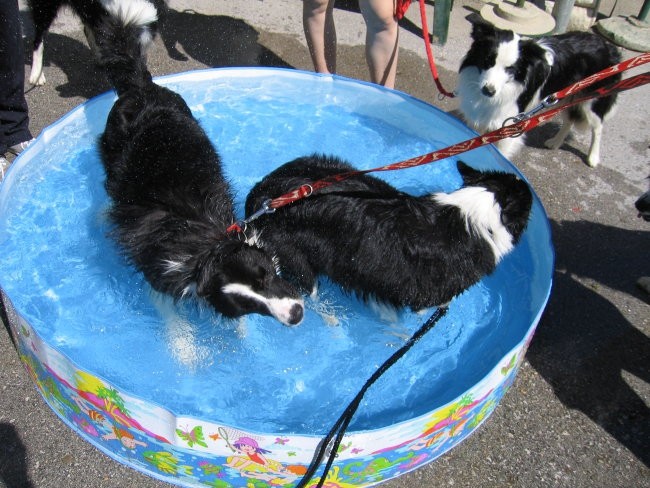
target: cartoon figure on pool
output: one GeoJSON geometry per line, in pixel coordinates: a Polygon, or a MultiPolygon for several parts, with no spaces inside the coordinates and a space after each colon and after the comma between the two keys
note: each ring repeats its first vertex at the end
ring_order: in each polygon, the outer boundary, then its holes
{"type": "Polygon", "coordinates": [[[234,207],[231,189],[222,172],[220,157],[182,97],[176,93],[154,83],[144,61],[142,48],[136,40],[137,32],[133,27],[106,19],[99,28],[109,33],[97,37],[101,63],[119,96],[108,117],[106,129],[100,140],[100,151],[106,174],[106,189],[113,202],[109,216],[115,228],[112,234],[129,260],[145,277],[154,289],[178,299],[193,295],[202,298],[225,316],[232,318],[254,313],[272,316],[286,325],[296,325],[303,319],[304,301],[297,290],[278,275],[275,259],[250,240],[224,232],[234,220],[234,207]]]}
{"type": "MultiPolygon", "coordinates": [[[[478,171],[459,161],[457,167],[463,179],[463,187],[450,193],[435,193],[416,197],[400,191],[383,181],[367,175],[352,177],[266,215],[252,223],[261,236],[260,245],[278,256],[284,276],[292,279],[304,290],[315,291],[317,275],[322,274],[365,299],[373,298],[397,307],[410,307],[415,310],[444,304],[494,270],[499,261],[516,245],[527,225],[533,197],[528,185],[514,174],[492,171],[478,171]]],[[[280,196],[304,184],[356,169],[336,157],[312,155],[297,159],[280,167],[268,175],[251,190],[246,201],[246,215],[256,211],[266,199],[280,196]]]]}
{"type": "Polygon", "coordinates": [[[265,456],[269,451],[260,447],[256,441],[249,437],[240,437],[233,445],[239,455],[229,457],[225,466],[238,470],[243,476],[268,481],[275,485],[283,485],[294,481],[300,474],[304,474],[300,466],[291,466],[285,467],[280,463],[265,456]]]}

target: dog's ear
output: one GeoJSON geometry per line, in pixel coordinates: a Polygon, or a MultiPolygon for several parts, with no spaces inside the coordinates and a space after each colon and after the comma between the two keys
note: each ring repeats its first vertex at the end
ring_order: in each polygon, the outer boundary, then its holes
{"type": "Polygon", "coordinates": [[[537,72],[547,75],[553,62],[553,54],[535,42],[529,40],[520,42],[520,47],[521,57],[537,72]]]}
{"type": "Polygon", "coordinates": [[[499,199],[499,203],[501,207],[501,221],[517,243],[522,233],[525,229],[529,218],[532,205],[532,194],[530,189],[526,183],[517,178],[516,184],[512,185],[505,194],[502,193],[499,199]]]}
{"type": "Polygon", "coordinates": [[[197,296],[204,298],[208,297],[214,288],[218,287],[217,283],[220,283],[223,275],[221,268],[218,261],[212,251],[208,251],[199,256],[196,266],[193,271],[193,280],[196,286],[195,292],[197,296]]]}
{"type": "Polygon", "coordinates": [[[226,275],[226,261],[232,260],[244,244],[235,239],[223,239],[218,241],[208,250],[201,253],[198,257],[193,273],[193,280],[196,284],[196,294],[202,297],[206,297],[227,282],[226,275]]]}
{"type": "Polygon", "coordinates": [[[466,184],[480,176],[481,173],[468,165],[462,161],[459,160],[457,163],[457,168],[465,184],[466,184]]]}
{"type": "Polygon", "coordinates": [[[250,263],[246,270],[246,274],[247,273],[252,285],[255,287],[262,289],[266,287],[266,283],[270,281],[277,274],[266,267],[256,263],[250,263]]]}
{"type": "Polygon", "coordinates": [[[550,55],[548,51],[534,42],[528,41],[520,42],[520,50],[522,63],[525,68],[525,79],[521,80],[526,89],[519,96],[517,101],[520,111],[524,111],[542,85],[545,83],[551,71],[551,67],[552,59],[548,59],[550,55]]]}
{"type": "Polygon", "coordinates": [[[497,38],[503,40],[509,40],[514,37],[514,33],[512,30],[500,29],[489,23],[481,17],[472,21],[472,28],[471,37],[475,40],[484,40],[497,38]]]}
{"type": "Polygon", "coordinates": [[[496,28],[492,25],[486,22],[481,19],[473,22],[471,35],[472,39],[477,40],[482,40],[490,37],[494,37],[496,33],[496,28]]]}

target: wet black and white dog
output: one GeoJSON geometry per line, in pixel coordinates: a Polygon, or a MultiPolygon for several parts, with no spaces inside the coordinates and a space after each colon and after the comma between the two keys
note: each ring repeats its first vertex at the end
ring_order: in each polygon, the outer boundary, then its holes
{"type": "MultiPolygon", "coordinates": [[[[527,184],[515,175],[502,172],[480,172],[459,161],[457,166],[464,182],[462,188],[450,193],[436,193],[417,197],[401,192],[382,180],[366,175],[348,179],[260,218],[252,223],[260,234],[260,244],[278,255],[284,276],[294,280],[299,287],[308,292],[315,292],[318,275],[326,275],[346,289],[366,299],[373,299],[398,307],[409,307],[415,310],[444,304],[494,270],[502,257],[513,249],[527,225],[532,202],[531,192],[527,184]]],[[[246,215],[259,209],[267,198],[277,197],[302,185],[333,175],[353,170],[352,166],[334,157],[313,155],[297,159],[274,170],[252,189],[246,201],[246,215]]]]}
{"type": "Polygon", "coordinates": [[[108,19],[97,28],[105,34],[97,39],[101,62],[119,95],[108,117],[106,128],[100,139],[100,151],[106,174],[106,189],[113,202],[109,215],[115,227],[112,234],[129,260],[145,277],[154,289],[178,299],[193,295],[202,298],[225,316],[232,318],[254,313],[272,316],[286,325],[296,325],[303,319],[304,303],[297,289],[278,275],[276,260],[251,240],[242,240],[238,234],[227,234],[226,229],[235,220],[231,189],[222,172],[220,157],[180,94],[153,83],[140,52],[142,48],[137,39],[137,27],[121,25],[113,19],[108,19]]]}
{"type": "Polygon", "coordinates": [[[43,71],[43,65],[44,37],[58,13],[63,6],[69,6],[82,22],[87,40],[92,50],[96,52],[97,28],[105,17],[111,17],[123,23],[130,23],[138,29],[137,39],[144,49],[151,43],[157,31],[159,19],[166,13],[166,0],[28,0],[35,28],[31,70],[29,78],[29,82],[34,85],[43,85],[46,81],[43,71]]]}
{"type": "MultiPolygon", "coordinates": [[[[543,98],[595,73],[620,62],[620,53],[612,44],[594,33],[576,32],[533,39],[524,39],[511,31],[498,29],[481,22],[474,24],[472,32],[473,42],[461,64],[457,92],[460,99],[460,109],[467,122],[477,131],[483,133],[500,128],[506,119],[532,108],[543,98]]],[[[591,143],[586,163],[593,167],[599,164],[603,122],[614,106],[616,94],[584,103],[562,112],[563,124],[558,133],[545,144],[554,150],[561,146],[574,124],[581,128],[591,127],[591,143]]],[[[506,157],[513,156],[523,143],[523,137],[503,139],[497,145],[506,157]]],[[[594,88],[620,80],[620,74],[591,86],[594,88]]]]}

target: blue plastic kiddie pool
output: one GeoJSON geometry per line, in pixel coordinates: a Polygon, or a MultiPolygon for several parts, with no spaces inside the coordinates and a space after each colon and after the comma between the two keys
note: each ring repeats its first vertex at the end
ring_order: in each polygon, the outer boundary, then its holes
{"type": "MultiPolygon", "coordinates": [[[[10,326],[23,361],[48,405],[78,434],[115,459],[152,476],[185,486],[258,487],[295,486],[309,463],[319,441],[370,376],[429,316],[425,313],[371,309],[325,281],[317,298],[306,298],[306,319],[296,328],[285,327],[269,317],[251,316],[233,322],[196,303],[172,303],[153,293],[141,275],[129,266],[107,235],[109,228],[105,214],[109,204],[96,143],[116,96],[109,92],[85,103],[48,128],[14,163],[0,189],[0,282],[10,314],[10,326]]],[[[549,225],[540,201],[535,197],[529,226],[517,248],[503,259],[494,273],[452,301],[447,315],[368,391],[345,436],[325,487],[370,486],[424,465],[462,441],[490,415],[513,380],[549,296],[553,265],[549,225]]],[[[363,82],[285,69],[209,69],[156,79],[184,97],[221,154],[225,171],[235,190],[239,217],[248,190],[272,169],[299,156],[319,152],[337,155],[364,169],[408,159],[472,137],[476,134],[456,119],[408,95],[363,82]]],[[[461,185],[454,158],[406,170],[376,173],[399,189],[415,194],[453,190],[461,185]]],[[[485,147],[460,156],[473,167],[518,171],[493,148],[485,147]]]]}

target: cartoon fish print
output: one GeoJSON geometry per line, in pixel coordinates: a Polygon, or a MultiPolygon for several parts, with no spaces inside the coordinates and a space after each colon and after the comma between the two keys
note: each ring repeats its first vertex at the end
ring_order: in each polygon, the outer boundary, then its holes
{"type": "Polygon", "coordinates": [[[143,454],[145,460],[155,466],[159,470],[165,473],[176,475],[178,468],[178,458],[174,457],[170,452],[164,451],[154,452],[156,451],[145,451],[143,454]]]}
{"type": "Polygon", "coordinates": [[[88,411],[88,415],[92,421],[96,422],[97,423],[102,423],[105,419],[104,415],[103,415],[99,412],[95,410],[89,409],[88,411]]]}

